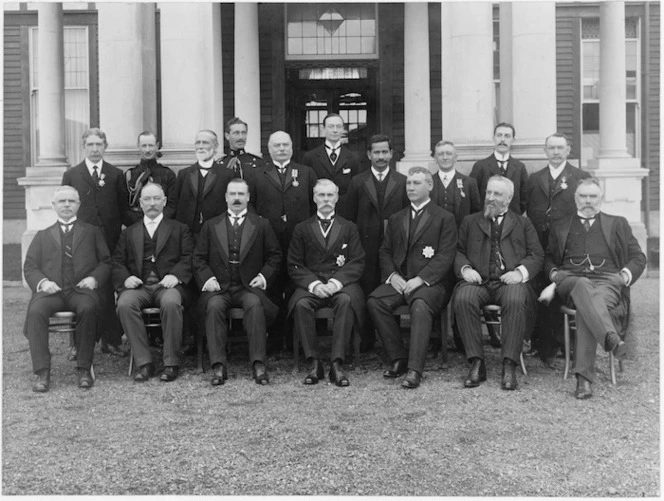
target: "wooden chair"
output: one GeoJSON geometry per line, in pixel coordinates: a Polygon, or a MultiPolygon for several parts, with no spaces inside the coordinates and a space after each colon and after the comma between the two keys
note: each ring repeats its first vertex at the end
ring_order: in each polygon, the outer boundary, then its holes
{"type": "MultiPolygon", "coordinates": [[[[354,354],[354,364],[358,363],[360,355],[360,342],[361,342],[358,330],[355,324],[352,333],[353,338],[354,354]]],[[[315,319],[324,319],[327,321],[334,319],[334,310],[330,307],[324,307],[316,309],[315,313],[315,319]]],[[[295,328],[293,328],[293,345],[295,369],[299,372],[299,338],[295,328]]]]}
{"type": "MultiPolygon", "coordinates": [[[[49,334],[69,334],[69,350],[68,360],[72,361],[76,360],[75,332],[76,326],[76,316],[74,312],[70,311],[60,311],[53,313],[49,319],[49,334]]],[[[94,368],[91,363],[90,372],[93,380],[95,379],[94,368]]]]}
{"type": "MultiPolygon", "coordinates": [[[[563,378],[567,379],[570,367],[571,351],[571,336],[570,331],[576,331],[576,324],[575,320],[576,310],[566,306],[562,306],[560,310],[564,317],[564,339],[565,361],[564,373],[563,378]]],[[[609,352],[610,377],[613,385],[617,384],[613,352],[609,352]]],[[[619,369],[621,373],[624,369],[622,360],[619,360],[619,369]]]]}
{"type": "MultiPolygon", "coordinates": [[[[488,304],[483,307],[482,312],[483,316],[482,321],[487,325],[491,325],[496,327],[497,331],[498,337],[501,338],[501,325],[502,323],[501,318],[502,308],[498,305],[492,304],[488,304]]],[[[527,371],[523,354],[521,350],[519,354],[520,358],[520,363],[523,374],[527,377],[527,371]]]]}

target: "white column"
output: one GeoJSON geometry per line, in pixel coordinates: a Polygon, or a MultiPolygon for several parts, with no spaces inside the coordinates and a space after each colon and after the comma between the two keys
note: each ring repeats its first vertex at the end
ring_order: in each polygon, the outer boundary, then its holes
{"type": "Polygon", "coordinates": [[[500,109],[498,115],[498,120],[512,123],[516,129],[516,145],[534,147],[543,159],[542,148],[544,138],[557,130],[556,105],[556,55],[555,34],[556,25],[555,2],[508,2],[500,4],[500,109]]]}
{"type": "Polygon", "coordinates": [[[442,62],[442,118],[443,136],[455,143],[462,170],[467,170],[474,160],[487,156],[492,150],[492,136],[494,119],[493,52],[492,4],[488,2],[443,2],[441,6],[442,62]]]}
{"type": "Polygon", "coordinates": [[[41,167],[62,167],[68,165],[65,150],[64,79],[64,44],[62,3],[42,3],[38,4],[38,86],[39,122],[39,157],[37,165],[41,167]]]}
{"type": "Polygon", "coordinates": [[[191,164],[194,160],[193,145],[196,132],[201,129],[213,129],[219,136],[221,145],[223,138],[223,105],[221,25],[220,3],[160,3],[161,41],[162,135],[163,141],[164,163],[170,166],[191,164]]]}
{"type": "Polygon", "coordinates": [[[431,123],[430,119],[431,107],[429,80],[429,37],[428,4],[423,2],[404,3],[404,92],[405,146],[404,157],[397,165],[398,170],[402,172],[407,171],[409,167],[417,165],[428,167],[433,161],[431,154],[431,123]]]}
{"type": "Polygon", "coordinates": [[[617,1],[600,2],[600,74],[599,85],[600,107],[600,148],[598,158],[588,160],[588,169],[599,179],[604,189],[604,199],[602,210],[608,213],[621,215],[627,218],[644,252],[646,251],[647,232],[641,218],[642,178],[648,175],[648,170],[640,167],[640,159],[631,157],[627,154],[626,143],[626,111],[625,24],[625,3],[617,1]]]}
{"type": "Polygon", "coordinates": [[[252,3],[236,2],[235,7],[235,20],[234,51],[235,99],[234,103],[235,114],[248,124],[249,132],[245,149],[255,154],[260,154],[261,150],[260,80],[259,51],[258,4],[252,3]]]}
{"type": "Polygon", "coordinates": [[[100,127],[107,135],[109,146],[105,156],[108,161],[118,166],[131,166],[137,164],[136,136],[143,130],[149,129],[156,132],[156,68],[155,3],[108,3],[102,2],[98,4],[99,72],[100,127]]]}

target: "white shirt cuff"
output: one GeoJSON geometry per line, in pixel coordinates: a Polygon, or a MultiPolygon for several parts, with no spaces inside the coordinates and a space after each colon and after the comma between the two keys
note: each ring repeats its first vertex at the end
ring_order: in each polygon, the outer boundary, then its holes
{"type": "Polygon", "coordinates": [[[36,292],[41,292],[41,287],[44,282],[48,281],[48,279],[47,278],[43,278],[37,285],[36,290],[36,292]]]}
{"type": "Polygon", "coordinates": [[[631,284],[633,277],[632,273],[631,272],[628,268],[624,268],[620,270],[621,273],[624,272],[627,274],[628,278],[628,280],[625,285],[627,288],[631,284]]]}
{"type": "Polygon", "coordinates": [[[337,288],[337,292],[343,288],[343,285],[339,280],[332,278],[329,281],[329,282],[334,284],[337,288]]]}
{"type": "Polygon", "coordinates": [[[393,274],[392,272],[384,283],[389,285],[391,283],[391,279],[396,273],[397,275],[397,272],[393,272],[393,274]]]}
{"type": "Polygon", "coordinates": [[[214,277],[209,278],[205,283],[201,289],[203,292],[209,284],[213,282],[211,281],[216,281],[216,277],[212,276],[214,277]]]}
{"type": "Polygon", "coordinates": [[[522,282],[523,283],[525,283],[530,279],[528,271],[525,266],[521,265],[520,265],[515,269],[519,271],[520,271],[523,277],[522,282]]]}
{"type": "Polygon", "coordinates": [[[317,280],[309,284],[308,288],[308,292],[313,294],[313,291],[316,286],[323,283],[319,280],[317,280]]]}
{"type": "Polygon", "coordinates": [[[263,280],[263,284],[264,284],[261,288],[262,290],[266,290],[267,286],[267,282],[263,274],[262,273],[258,273],[258,276],[263,280]]]}

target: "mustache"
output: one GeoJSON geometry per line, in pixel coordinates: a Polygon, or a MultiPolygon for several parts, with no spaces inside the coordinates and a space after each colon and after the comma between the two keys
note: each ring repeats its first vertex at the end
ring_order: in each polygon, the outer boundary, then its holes
{"type": "Polygon", "coordinates": [[[232,202],[232,205],[241,205],[241,201],[237,200],[236,200],[232,202]]]}

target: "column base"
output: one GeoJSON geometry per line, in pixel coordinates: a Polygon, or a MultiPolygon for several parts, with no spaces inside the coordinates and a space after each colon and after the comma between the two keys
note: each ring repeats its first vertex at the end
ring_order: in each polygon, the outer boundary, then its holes
{"type": "Polygon", "coordinates": [[[409,169],[416,166],[426,167],[433,173],[438,170],[437,164],[431,156],[429,152],[409,152],[407,151],[402,159],[396,163],[397,171],[405,175],[406,175],[409,169]]]}

